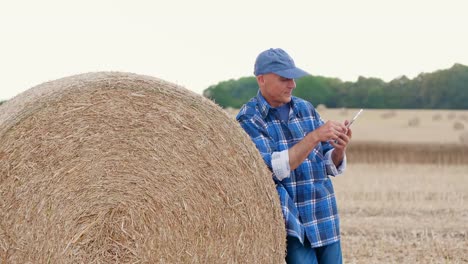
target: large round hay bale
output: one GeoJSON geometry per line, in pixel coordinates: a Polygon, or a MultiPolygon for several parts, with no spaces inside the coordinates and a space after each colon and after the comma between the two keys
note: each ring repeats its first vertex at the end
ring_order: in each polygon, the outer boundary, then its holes
{"type": "Polygon", "coordinates": [[[258,263],[280,263],[284,262],[285,234],[279,201],[271,177],[254,145],[238,124],[219,107],[208,100],[185,89],[156,78],[132,74],[107,72],[78,75],[42,84],[23,93],[2,105],[0,110],[0,258],[2,263],[258,263]]]}

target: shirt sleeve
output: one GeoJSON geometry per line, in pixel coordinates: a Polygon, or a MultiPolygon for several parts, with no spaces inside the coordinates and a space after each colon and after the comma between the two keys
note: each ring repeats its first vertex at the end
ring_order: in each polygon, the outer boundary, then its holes
{"type": "Polygon", "coordinates": [[[337,167],[334,163],[331,156],[334,149],[331,149],[331,150],[325,153],[325,163],[327,174],[332,176],[336,176],[342,174],[346,168],[347,161],[346,160],[346,153],[344,156],[343,160],[339,166],[337,167]]]}
{"type": "Polygon", "coordinates": [[[273,177],[280,181],[290,176],[289,156],[288,151],[289,150],[279,151],[276,150],[276,144],[268,134],[265,128],[257,120],[257,122],[253,119],[240,119],[239,122],[241,126],[244,130],[250,137],[255,144],[268,168],[273,172],[273,177]]]}
{"type": "Polygon", "coordinates": [[[284,150],[280,152],[273,152],[272,155],[272,169],[277,179],[281,181],[285,178],[289,177],[291,172],[289,162],[289,150],[284,150]]]}

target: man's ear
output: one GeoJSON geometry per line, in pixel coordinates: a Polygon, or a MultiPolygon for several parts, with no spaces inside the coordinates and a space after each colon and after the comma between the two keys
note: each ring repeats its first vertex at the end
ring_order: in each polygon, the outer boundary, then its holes
{"type": "Polygon", "coordinates": [[[260,87],[263,86],[264,82],[264,77],[263,75],[258,75],[257,78],[256,76],[257,82],[260,87]]]}

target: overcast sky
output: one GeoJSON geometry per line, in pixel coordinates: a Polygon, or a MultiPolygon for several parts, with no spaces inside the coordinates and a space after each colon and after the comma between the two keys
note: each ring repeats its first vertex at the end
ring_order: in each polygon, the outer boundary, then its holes
{"type": "Polygon", "coordinates": [[[225,1],[219,0],[176,1],[140,0],[90,0],[70,1],[64,0],[16,1],[0,0],[0,99],[9,99],[19,93],[43,82],[90,71],[124,71],[155,76],[184,86],[198,93],[210,85],[229,79],[252,75],[255,57],[260,52],[271,47],[281,47],[293,56],[297,65],[315,75],[320,75],[354,81],[360,76],[381,78],[387,81],[402,75],[412,78],[421,72],[429,72],[450,67],[456,62],[468,65],[468,1],[462,0],[329,0],[325,1],[307,0],[300,1],[250,0],[225,1]]]}

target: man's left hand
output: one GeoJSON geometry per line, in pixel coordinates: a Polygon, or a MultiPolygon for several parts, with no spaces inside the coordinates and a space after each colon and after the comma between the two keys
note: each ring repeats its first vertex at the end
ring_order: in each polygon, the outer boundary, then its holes
{"type": "MultiPolygon", "coordinates": [[[[331,145],[335,148],[332,154],[332,158],[335,164],[339,164],[341,163],[343,159],[345,154],[346,148],[352,137],[352,131],[349,127],[345,133],[341,133],[337,139],[333,141],[330,141],[331,145]]],[[[347,119],[344,123],[346,127],[349,123],[347,119]]]]}

